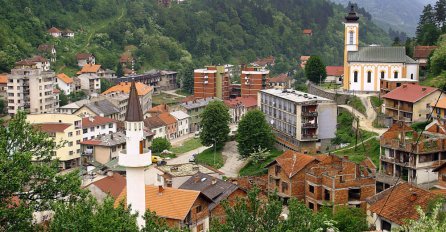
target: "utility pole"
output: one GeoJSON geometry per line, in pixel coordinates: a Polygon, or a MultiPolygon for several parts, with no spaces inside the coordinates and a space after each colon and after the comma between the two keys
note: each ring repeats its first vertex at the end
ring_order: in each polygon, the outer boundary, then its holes
{"type": "Polygon", "coordinates": [[[359,120],[356,116],[355,118],[356,122],[356,128],[355,143],[355,149],[354,149],[356,152],[357,148],[358,137],[359,127],[359,120]]]}

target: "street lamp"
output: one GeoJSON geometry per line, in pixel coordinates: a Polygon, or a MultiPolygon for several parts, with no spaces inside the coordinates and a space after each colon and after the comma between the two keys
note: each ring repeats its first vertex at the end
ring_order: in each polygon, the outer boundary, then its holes
{"type": "Polygon", "coordinates": [[[215,168],[216,151],[216,139],[215,138],[211,139],[214,141],[214,151],[213,162],[215,168]]]}

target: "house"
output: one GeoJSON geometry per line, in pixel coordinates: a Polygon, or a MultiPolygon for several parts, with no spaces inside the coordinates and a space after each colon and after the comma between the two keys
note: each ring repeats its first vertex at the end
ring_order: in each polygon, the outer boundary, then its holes
{"type": "Polygon", "coordinates": [[[426,210],[429,203],[435,199],[436,195],[427,190],[422,189],[407,183],[401,183],[395,186],[377,194],[374,196],[367,199],[367,221],[370,226],[376,226],[375,231],[390,231],[404,224],[407,219],[417,220],[419,216],[416,210],[417,207],[421,207],[421,209],[426,210]]]}
{"type": "Polygon", "coordinates": [[[432,114],[432,118],[433,118],[444,124],[446,123],[446,98],[441,98],[441,99],[433,101],[430,105],[431,110],[432,114]]]}
{"type": "MultiPolygon", "coordinates": [[[[145,185],[146,207],[146,211],[155,212],[158,217],[165,219],[169,227],[179,229],[186,228],[192,231],[209,231],[209,213],[208,206],[212,201],[198,191],[170,188],[166,188],[159,186],[145,185]]],[[[127,189],[126,187],[115,201],[115,207],[122,201],[126,202],[127,194],[127,189]]]]}
{"type": "Polygon", "coordinates": [[[176,138],[178,126],[177,127],[177,122],[176,118],[171,115],[171,114],[167,112],[159,115],[158,116],[164,123],[166,126],[166,135],[169,140],[176,138]]]}
{"type": "Polygon", "coordinates": [[[346,22],[344,24],[345,31],[344,36],[344,71],[343,88],[345,91],[374,92],[380,92],[382,88],[388,88],[387,86],[401,85],[407,83],[417,83],[419,80],[419,63],[407,56],[405,47],[393,47],[373,46],[359,47],[359,17],[356,13],[352,4],[351,10],[345,18],[346,22]]]}
{"type": "Polygon", "coordinates": [[[244,97],[256,97],[257,99],[257,93],[260,91],[268,88],[269,73],[270,71],[263,68],[255,67],[246,67],[242,69],[242,72],[240,77],[241,87],[241,96],[244,97]]]}
{"type": "Polygon", "coordinates": [[[305,67],[310,57],[311,56],[301,56],[300,59],[300,67],[303,69],[305,69],[305,67]]]}
{"type": "MultiPolygon", "coordinates": [[[[119,131],[109,134],[107,134],[95,137],[96,138],[85,140],[80,142],[83,155],[90,161],[94,161],[98,162],[102,164],[106,164],[117,159],[121,151],[126,149],[126,133],[119,131]]],[[[141,144],[144,149],[148,149],[151,145],[153,134],[148,132],[144,131],[144,137],[141,144]]]]}
{"type": "MultiPolygon", "coordinates": [[[[145,84],[139,82],[135,82],[135,84],[142,109],[143,112],[145,112],[152,108],[152,101],[153,87],[145,85],[145,84]]],[[[129,94],[130,90],[131,83],[129,82],[121,82],[116,85],[111,87],[105,91],[100,95],[102,95],[106,97],[112,97],[116,95],[126,94],[127,95],[129,94]]]]}
{"type": "Polygon", "coordinates": [[[334,209],[335,211],[337,207],[344,206],[366,209],[366,199],[371,196],[375,195],[376,186],[375,181],[376,167],[371,160],[367,158],[359,164],[349,160],[347,156],[343,158],[330,154],[319,163],[311,167],[305,174],[305,203],[307,207],[315,211],[319,211],[324,206],[334,209]]]}
{"type": "Polygon", "coordinates": [[[85,141],[89,139],[93,139],[109,134],[115,133],[117,130],[117,121],[113,119],[99,116],[88,116],[90,117],[86,117],[82,118],[83,141],[85,141]]]}
{"type": "Polygon", "coordinates": [[[157,115],[149,117],[145,119],[144,120],[144,124],[151,132],[155,134],[154,137],[155,138],[167,138],[167,130],[166,125],[163,120],[161,120],[157,115]]]}
{"type": "Polygon", "coordinates": [[[236,185],[228,181],[221,180],[206,174],[198,172],[191,177],[184,183],[178,189],[184,189],[198,191],[200,192],[212,201],[208,207],[210,214],[210,220],[217,220],[220,222],[225,222],[226,212],[222,204],[221,204],[223,200],[227,201],[231,206],[235,205],[237,199],[245,198],[247,195],[247,193],[236,185]]]}
{"type": "Polygon", "coordinates": [[[101,69],[101,65],[91,64],[85,64],[79,72],[77,74],[79,75],[75,78],[78,79],[80,84],[80,89],[85,91],[89,94],[99,94],[101,90],[101,85],[99,73],[101,69]]]}
{"type": "Polygon", "coordinates": [[[145,178],[146,184],[151,185],[160,185],[160,186],[177,188],[187,181],[187,180],[198,172],[207,174],[218,179],[222,179],[223,173],[218,170],[206,165],[191,163],[184,163],[180,164],[168,165],[158,166],[154,166],[146,169],[145,174],[145,178]]]}
{"type": "Polygon", "coordinates": [[[132,68],[132,67],[134,60],[130,52],[126,52],[124,53],[120,56],[119,63],[122,67],[128,67],[132,68]]]}
{"type": "Polygon", "coordinates": [[[433,172],[437,172],[438,174],[438,183],[434,186],[440,189],[446,189],[446,161],[441,165],[439,166],[434,169],[433,168],[433,172]]]}
{"type": "Polygon", "coordinates": [[[184,112],[182,111],[174,111],[170,113],[176,120],[177,122],[177,132],[176,137],[181,137],[181,136],[189,134],[189,126],[190,116],[184,112]]]}
{"type": "Polygon", "coordinates": [[[268,183],[267,188],[269,192],[273,192],[277,191],[278,196],[286,200],[292,197],[296,198],[299,200],[305,200],[305,173],[314,165],[320,162],[322,156],[314,156],[303,154],[288,150],[274,160],[265,167],[268,168],[268,183]]]}
{"type": "Polygon", "coordinates": [[[283,73],[271,78],[270,77],[268,81],[269,85],[270,88],[283,89],[287,89],[292,88],[292,78],[287,75],[289,74],[283,73]]]}
{"type": "Polygon", "coordinates": [[[304,35],[307,36],[312,36],[313,34],[312,30],[310,29],[304,29],[303,32],[304,35]]]}
{"type": "Polygon", "coordinates": [[[118,107],[108,100],[101,100],[99,101],[91,102],[87,104],[84,105],[76,110],[73,114],[77,115],[83,118],[85,117],[96,116],[106,117],[111,118],[117,120],[119,120],[120,114],[120,109],[118,109],[118,107]]]}
{"type": "Polygon", "coordinates": [[[265,69],[269,66],[271,67],[275,65],[275,57],[273,56],[268,56],[268,57],[257,59],[254,63],[253,61],[250,65],[261,69],[265,69]]]}
{"type": "Polygon", "coordinates": [[[76,58],[79,67],[83,67],[84,65],[89,64],[94,65],[95,63],[95,56],[93,54],[89,53],[78,53],[77,55],[76,53],[76,58]]]}
{"type": "Polygon", "coordinates": [[[45,57],[49,59],[50,59],[51,62],[56,62],[56,58],[57,58],[55,46],[51,44],[40,44],[38,47],[38,51],[45,57]]]}
{"type": "Polygon", "coordinates": [[[162,104],[151,108],[145,113],[144,118],[147,118],[152,116],[156,116],[162,113],[169,112],[169,106],[166,104],[162,104]]]}
{"type": "Polygon", "coordinates": [[[276,145],[279,147],[305,153],[306,152],[315,153],[318,151],[324,151],[327,147],[331,146],[331,140],[335,138],[337,109],[335,101],[291,89],[284,90],[274,89],[268,89],[259,91],[258,106],[265,115],[266,119],[270,124],[276,137],[276,145]]]}
{"type": "Polygon", "coordinates": [[[230,84],[229,88],[230,90],[230,99],[237,98],[237,97],[241,97],[241,84],[230,84]]]}
{"type": "Polygon", "coordinates": [[[441,93],[439,89],[432,87],[408,84],[404,84],[381,97],[384,101],[383,107],[385,115],[394,122],[400,122],[411,123],[423,121],[426,121],[430,113],[430,109],[429,105],[437,100],[441,93]]]}
{"type": "Polygon", "coordinates": [[[62,31],[59,29],[55,27],[51,27],[47,32],[52,36],[56,38],[59,37],[63,36],[62,35],[62,31]]]}
{"type": "Polygon", "coordinates": [[[119,195],[123,190],[126,186],[126,178],[118,173],[108,172],[111,174],[102,178],[87,185],[85,188],[89,190],[92,195],[100,202],[103,202],[106,197],[109,196],[113,198],[113,199],[117,199],[119,195]]]}
{"type": "Polygon", "coordinates": [[[342,84],[344,72],[344,67],[342,66],[326,66],[326,70],[327,76],[324,82],[329,83],[342,84]]]}
{"type": "Polygon", "coordinates": [[[83,99],[75,102],[70,103],[64,106],[58,107],[56,111],[59,113],[70,114],[72,114],[80,108],[85,105],[91,102],[91,101],[87,99],[83,99]]]}
{"type": "MultiPolygon", "coordinates": [[[[5,101],[7,100],[7,96],[8,96],[7,92],[8,86],[7,88],[8,80],[8,74],[6,73],[2,73],[4,74],[0,74],[0,98],[5,101]]],[[[1,113],[3,113],[2,111],[1,113]]]]}
{"type": "Polygon", "coordinates": [[[223,66],[208,66],[204,69],[194,69],[194,97],[197,99],[212,97],[216,97],[222,99],[229,99],[229,85],[230,83],[228,70],[223,66]]]}
{"type": "Polygon", "coordinates": [[[45,58],[41,56],[32,56],[34,57],[30,58],[16,62],[15,67],[18,68],[23,68],[28,67],[38,69],[42,71],[50,71],[50,62],[45,58]]]}
{"type": "Polygon", "coordinates": [[[249,111],[255,109],[257,109],[257,99],[253,97],[237,97],[237,98],[223,101],[227,107],[228,105],[230,116],[231,114],[231,122],[234,123],[238,123],[245,114],[249,111]]]}
{"type": "Polygon", "coordinates": [[[61,114],[53,114],[48,113],[44,114],[27,114],[27,121],[38,129],[47,133],[50,137],[54,138],[55,142],[60,143],[65,142],[64,146],[57,148],[54,152],[55,156],[59,159],[61,169],[68,169],[79,166],[81,152],[80,147],[80,143],[82,139],[81,118],[75,115],[61,114]]]}
{"type": "Polygon", "coordinates": [[[56,83],[60,90],[63,90],[65,94],[69,95],[70,93],[74,92],[74,89],[75,87],[73,79],[63,73],[59,73],[61,74],[57,74],[56,79],[56,83]]]}
{"type": "Polygon", "coordinates": [[[412,184],[425,186],[437,181],[438,175],[432,171],[438,166],[446,161],[446,131],[443,125],[440,124],[436,121],[433,122],[426,126],[426,131],[421,135],[415,131],[410,127],[403,123],[399,123],[395,124],[384,133],[380,138],[381,153],[380,158],[380,172],[377,176],[377,190],[378,192],[395,184],[396,180],[405,181],[412,184]]]}
{"type": "Polygon", "coordinates": [[[210,97],[208,98],[202,99],[198,99],[184,102],[180,104],[180,108],[187,113],[190,117],[190,124],[189,122],[190,127],[189,129],[190,133],[193,133],[200,130],[201,116],[201,114],[209,103],[210,102],[215,100],[220,101],[222,101],[221,100],[217,98],[210,97]]]}
{"type": "Polygon", "coordinates": [[[415,46],[414,49],[413,57],[419,64],[419,65],[422,69],[426,69],[429,57],[437,47],[438,46],[415,46]]]}
{"type": "Polygon", "coordinates": [[[62,36],[68,38],[72,38],[74,37],[74,33],[73,31],[69,29],[66,29],[62,31],[62,36]]]}

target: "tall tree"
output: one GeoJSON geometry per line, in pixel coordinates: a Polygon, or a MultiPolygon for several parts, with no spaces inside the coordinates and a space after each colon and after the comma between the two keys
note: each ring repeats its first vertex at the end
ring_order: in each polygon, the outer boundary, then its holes
{"type": "Polygon", "coordinates": [[[188,93],[193,94],[194,92],[194,66],[191,64],[185,64],[183,68],[181,69],[180,73],[180,77],[182,84],[182,89],[188,93]]]}
{"type": "MultiPolygon", "coordinates": [[[[51,205],[56,202],[63,201],[75,201],[81,193],[80,187],[80,182],[77,172],[73,172],[62,175],[58,174],[59,170],[59,161],[53,157],[52,151],[63,144],[57,144],[45,133],[40,131],[27,122],[25,113],[19,112],[8,122],[7,126],[0,127],[0,231],[27,231],[31,230],[32,222],[32,212],[51,209],[51,205]]],[[[3,121],[0,124],[5,125],[3,121]]]]}
{"type": "Polygon", "coordinates": [[[237,147],[241,157],[248,158],[250,155],[252,153],[262,149],[272,149],[274,144],[274,136],[271,128],[267,121],[263,112],[259,110],[253,110],[248,112],[243,117],[239,123],[238,128],[236,140],[238,143],[237,147]]]}
{"type": "Polygon", "coordinates": [[[162,152],[171,148],[171,144],[166,138],[162,138],[161,137],[153,139],[152,144],[152,151],[156,153],[162,152]]]}
{"type": "Polygon", "coordinates": [[[116,67],[116,75],[119,79],[119,77],[123,77],[124,75],[123,68],[121,63],[118,63],[116,67]]]}
{"type": "Polygon", "coordinates": [[[445,26],[446,18],[446,0],[438,0],[435,5],[435,16],[436,24],[440,29],[444,29],[443,27],[445,26]]]}
{"type": "Polygon", "coordinates": [[[59,97],[59,106],[63,106],[67,105],[69,100],[67,95],[64,90],[60,90],[59,97]]]}
{"type": "Polygon", "coordinates": [[[227,106],[221,101],[216,100],[210,102],[207,106],[204,111],[201,115],[201,126],[200,139],[202,144],[206,146],[211,146],[215,144],[217,145],[217,148],[221,148],[227,140],[230,130],[229,126],[230,118],[229,112],[227,106]]]}
{"type": "Polygon", "coordinates": [[[326,68],[322,60],[317,56],[311,56],[308,61],[305,67],[305,75],[307,79],[314,83],[318,83],[322,82],[326,79],[327,75],[326,72],[326,68]]]}
{"type": "Polygon", "coordinates": [[[112,87],[113,86],[115,85],[110,81],[106,79],[102,78],[100,80],[101,88],[101,92],[103,92],[112,87]]]}
{"type": "MultiPolygon", "coordinates": [[[[346,232],[367,231],[368,228],[365,211],[364,213],[362,209],[357,208],[343,207],[337,207],[336,210],[331,216],[332,219],[337,222],[337,227],[338,227],[340,231],[346,232]]],[[[331,211],[330,213],[333,211],[330,207],[327,211],[331,211]]]]}

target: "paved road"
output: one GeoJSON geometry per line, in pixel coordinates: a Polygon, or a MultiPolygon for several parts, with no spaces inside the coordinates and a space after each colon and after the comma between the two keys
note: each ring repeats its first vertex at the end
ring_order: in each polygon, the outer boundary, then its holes
{"type": "Polygon", "coordinates": [[[177,89],[173,90],[163,91],[162,92],[172,95],[179,97],[186,97],[188,96],[178,94],[175,92],[177,89]]]}
{"type": "Polygon", "coordinates": [[[366,106],[367,111],[367,116],[365,116],[360,112],[350,106],[346,105],[339,105],[337,106],[346,109],[352,113],[353,115],[359,119],[359,125],[361,129],[373,132],[378,133],[378,135],[382,135],[388,129],[377,128],[373,127],[373,122],[376,116],[376,113],[373,113],[369,111],[374,111],[369,100],[367,100],[368,104],[370,104],[370,105],[366,106]]]}
{"type": "Polygon", "coordinates": [[[206,149],[210,147],[203,146],[201,147],[200,147],[191,151],[178,155],[177,157],[166,161],[168,165],[177,164],[187,163],[189,162],[189,158],[194,154],[203,152],[206,149]]]}
{"type": "Polygon", "coordinates": [[[245,160],[240,160],[239,157],[240,157],[237,148],[237,142],[233,141],[231,141],[226,143],[224,147],[222,153],[224,157],[225,155],[225,163],[223,167],[218,170],[222,171],[227,177],[238,177],[238,176],[240,169],[244,167],[247,161],[245,160]]]}

